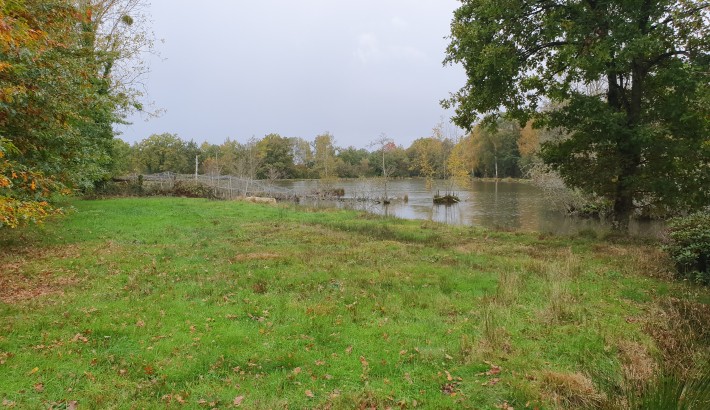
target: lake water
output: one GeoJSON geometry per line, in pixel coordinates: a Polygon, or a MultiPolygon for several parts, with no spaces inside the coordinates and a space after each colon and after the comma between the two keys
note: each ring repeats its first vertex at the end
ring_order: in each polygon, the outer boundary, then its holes
{"type": "MultiPolygon", "coordinates": [[[[409,219],[416,219],[441,222],[451,224],[533,232],[549,232],[557,234],[572,234],[588,228],[601,233],[610,230],[608,223],[594,219],[573,217],[553,208],[541,190],[530,184],[511,181],[474,181],[468,186],[452,185],[447,181],[434,181],[429,188],[423,179],[390,180],[387,184],[387,196],[396,198],[388,205],[378,204],[371,201],[357,201],[356,198],[383,198],[385,186],[381,180],[373,179],[338,180],[327,184],[316,180],[278,181],[279,186],[293,189],[300,192],[329,188],[343,188],[345,192],[344,201],[321,201],[309,200],[303,204],[313,206],[350,208],[409,219]],[[460,197],[461,202],[450,206],[433,204],[433,197],[439,190],[442,194],[451,189],[460,197]]],[[[632,234],[640,236],[657,236],[662,226],[660,222],[632,221],[630,229],[632,234]]]]}

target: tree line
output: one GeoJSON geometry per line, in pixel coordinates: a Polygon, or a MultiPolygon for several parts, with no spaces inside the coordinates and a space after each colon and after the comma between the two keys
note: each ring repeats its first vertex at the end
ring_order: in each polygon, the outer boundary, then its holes
{"type": "Polygon", "coordinates": [[[445,135],[440,127],[404,148],[382,136],[368,149],[335,146],[335,137],[325,132],[311,141],[272,134],[242,143],[231,140],[219,145],[186,142],[171,134],[153,135],[131,147],[117,138],[112,128],[134,110],[144,110],[136,80],[144,70],[140,56],[153,44],[141,12],[145,0],[0,0],[0,227],[36,222],[58,211],[54,199],[57,195],[90,190],[113,176],[128,172],[194,172],[195,156],[201,173],[234,174],[252,178],[321,178],[384,175],[395,177],[518,177],[539,160],[559,174],[568,186],[611,203],[614,220],[623,229],[632,216],[649,209],[661,210],[661,215],[689,212],[710,206],[710,12],[708,1],[527,1],[463,0],[454,14],[444,63],[463,65],[467,82],[441,105],[455,110],[453,122],[470,133],[461,137],[445,135]]]}
{"type": "Polygon", "coordinates": [[[173,133],[156,134],[131,145],[119,139],[115,140],[113,150],[116,155],[117,173],[130,174],[149,174],[167,172],[187,174],[232,175],[255,179],[314,179],[371,177],[383,175],[383,166],[387,176],[396,178],[413,177],[440,179],[454,176],[461,177],[519,178],[524,176],[526,167],[535,162],[542,133],[529,124],[522,128],[514,121],[500,120],[495,128],[479,126],[466,136],[445,135],[443,122],[433,128],[431,135],[414,140],[408,147],[398,145],[383,135],[385,144],[370,144],[370,149],[338,146],[334,135],[326,131],[310,140],[298,137],[286,137],[273,133],[260,139],[252,138],[245,142],[228,139],[221,144],[201,143],[183,140],[173,133]]]}

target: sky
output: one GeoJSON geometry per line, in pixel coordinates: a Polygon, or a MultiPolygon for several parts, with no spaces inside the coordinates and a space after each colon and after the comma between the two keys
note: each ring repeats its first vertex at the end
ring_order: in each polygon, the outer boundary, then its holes
{"type": "MultiPolygon", "coordinates": [[[[287,137],[300,137],[311,141],[319,134],[331,132],[338,146],[364,148],[383,133],[405,147],[417,138],[429,136],[442,117],[446,124],[453,113],[444,110],[438,102],[465,85],[465,76],[462,66],[443,66],[452,13],[459,3],[455,0],[257,0],[152,0],[148,10],[159,56],[149,58],[150,72],[143,80],[147,100],[164,113],[155,118],[137,114],[130,117],[131,125],[118,127],[121,138],[132,144],[156,133],[174,133],[184,140],[220,144],[228,138],[242,142],[272,133],[287,137]]],[[[447,124],[448,134],[462,132],[447,124]]]]}

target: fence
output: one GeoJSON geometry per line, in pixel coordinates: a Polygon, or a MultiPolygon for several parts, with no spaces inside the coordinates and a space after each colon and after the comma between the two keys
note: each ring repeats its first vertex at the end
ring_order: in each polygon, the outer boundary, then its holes
{"type": "Polygon", "coordinates": [[[227,199],[232,199],[240,197],[253,196],[271,197],[280,200],[297,200],[302,197],[307,197],[313,194],[306,192],[298,192],[294,190],[277,186],[271,183],[264,181],[238,177],[229,175],[210,175],[178,174],[170,172],[147,175],[131,175],[123,179],[135,182],[141,177],[143,182],[159,185],[161,190],[170,190],[174,187],[175,183],[180,181],[191,182],[196,182],[204,186],[212,188],[216,197],[227,199]]]}

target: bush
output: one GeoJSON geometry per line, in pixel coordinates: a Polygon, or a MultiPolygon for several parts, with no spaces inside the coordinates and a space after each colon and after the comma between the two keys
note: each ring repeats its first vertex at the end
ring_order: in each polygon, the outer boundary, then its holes
{"type": "Polygon", "coordinates": [[[201,183],[194,181],[175,181],[172,191],[172,194],[176,196],[195,198],[202,198],[215,199],[216,197],[214,189],[201,183]]]}
{"type": "Polygon", "coordinates": [[[710,285],[710,210],[704,210],[685,217],[681,217],[670,220],[664,250],[669,253],[675,264],[679,275],[705,285],[710,285]]]}

